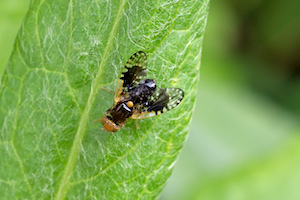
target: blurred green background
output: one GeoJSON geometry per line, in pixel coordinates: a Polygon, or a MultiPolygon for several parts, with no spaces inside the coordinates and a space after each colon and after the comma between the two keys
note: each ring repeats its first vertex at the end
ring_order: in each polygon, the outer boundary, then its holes
{"type": "MultiPolygon", "coordinates": [[[[160,198],[164,200],[201,199],[227,199],[231,200],[252,199],[300,199],[300,67],[300,0],[252,0],[248,1],[228,0],[212,1],[204,41],[199,88],[196,107],[188,140],[175,166],[173,173],[160,198]]],[[[1,0],[0,15],[0,75],[2,76],[6,63],[13,48],[14,40],[29,5],[29,0],[1,0]]]]}

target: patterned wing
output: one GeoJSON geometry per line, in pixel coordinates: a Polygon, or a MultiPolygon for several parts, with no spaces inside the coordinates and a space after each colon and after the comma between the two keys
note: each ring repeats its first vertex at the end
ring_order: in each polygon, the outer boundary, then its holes
{"type": "Polygon", "coordinates": [[[127,62],[124,67],[121,75],[118,82],[115,93],[115,102],[116,102],[121,94],[125,94],[128,90],[128,88],[138,83],[141,79],[147,75],[147,56],[145,52],[141,51],[139,51],[132,55],[127,62]]]}
{"type": "Polygon", "coordinates": [[[140,119],[152,117],[161,114],[170,110],[174,108],[180,103],[184,96],[184,92],[179,88],[160,88],[152,95],[148,101],[149,102],[145,102],[140,106],[142,107],[137,107],[136,112],[135,110],[131,118],[136,119],[140,119]]]}

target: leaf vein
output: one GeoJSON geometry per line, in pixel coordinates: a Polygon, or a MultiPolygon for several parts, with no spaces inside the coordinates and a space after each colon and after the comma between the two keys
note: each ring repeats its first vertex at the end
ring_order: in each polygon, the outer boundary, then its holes
{"type": "MultiPolygon", "coordinates": [[[[103,56],[99,65],[99,69],[97,73],[96,77],[91,86],[91,91],[89,96],[85,107],[79,123],[78,128],[76,133],[68,160],[64,170],[62,176],[57,192],[54,199],[60,200],[64,199],[70,185],[70,181],[75,165],[79,150],[86,128],[89,116],[92,109],[93,103],[95,101],[97,93],[101,86],[100,81],[103,73],[103,69],[109,56],[109,53],[114,41],[114,37],[116,34],[119,23],[124,10],[126,0],[123,0],[120,4],[117,13],[111,32],[108,39],[106,47],[105,47],[103,56]]],[[[70,2],[72,7],[72,0],[70,2]]]]}
{"type": "Polygon", "coordinates": [[[138,142],[129,150],[116,160],[106,167],[103,171],[96,175],[87,179],[75,181],[76,182],[72,182],[72,186],[73,185],[84,182],[88,182],[93,180],[101,176],[102,175],[117,163],[119,162],[137,148],[145,139],[149,135],[153,128],[156,124],[160,117],[161,116],[157,116],[157,117],[150,128],[147,130],[146,135],[145,133],[138,142]]]}
{"type": "Polygon", "coordinates": [[[45,66],[44,59],[42,48],[41,40],[39,35],[38,26],[39,28],[38,23],[38,13],[41,6],[44,2],[44,0],[43,0],[41,1],[40,2],[40,3],[35,14],[35,31],[37,39],[39,50],[40,48],[40,54],[43,66],[44,68],[45,66]]]}
{"type": "Polygon", "coordinates": [[[12,141],[11,140],[10,144],[16,157],[19,164],[19,166],[25,180],[27,186],[31,195],[31,198],[34,199],[35,199],[35,195],[34,197],[33,192],[30,184],[29,183],[27,176],[25,172],[23,163],[12,141]]]}

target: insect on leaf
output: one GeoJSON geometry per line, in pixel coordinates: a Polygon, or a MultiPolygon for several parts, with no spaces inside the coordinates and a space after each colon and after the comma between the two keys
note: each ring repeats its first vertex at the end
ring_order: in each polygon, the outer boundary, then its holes
{"type": "Polygon", "coordinates": [[[117,2],[76,0],[70,1],[32,1],[28,12],[18,33],[12,53],[2,78],[0,89],[0,172],[0,195],[4,199],[153,199],[158,197],[171,173],[174,163],[187,136],[189,122],[193,111],[200,65],[201,49],[206,22],[208,6],[208,0],[190,0],[165,2],[151,1],[126,1],[122,0],[117,2]],[[113,95],[100,88],[104,87],[114,92],[123,69],[131,55],[141,50],[147,53],[147,60],[142,52],[127,63],[141,70],[139,76],[131,76],[129,71],[123,71],[123,76],[132,77],[121,81],[126,87],[135,80],[144,78],[144,69],[147,69],[147,79],[156,81],[158,92],[155,97],[142,107],[148,112],[163,109],[171,109],[183,95],[172,95],[180,88],[185,94],[184,98],[178,106],[170,111],[152,118],[138,120],[140,129],[136,129],[134,120],[128,120],[125,126],[113,135],[101,130],[102,124],[93,122],[102,116],[105,111],[113,105],[114,99],[113,95]]]}

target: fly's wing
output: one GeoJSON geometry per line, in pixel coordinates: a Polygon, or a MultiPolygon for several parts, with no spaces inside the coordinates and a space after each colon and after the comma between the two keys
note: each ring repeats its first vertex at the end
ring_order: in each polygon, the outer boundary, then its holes
{"type": "Polygon", "coordinates": [[[138,107],[136,109],[131,117],[131,118],[136,119],[140,119],[152,117],[161,114],[170,110],[174,108],[180,103],[184,96],[184,92],[179,88],[161,88],[157,90],[156,90],[152,96],[150,97],[149,101],[138,107]]]}
{"type": "Polygon", "coordinates": [[[141,51],[139,51],[132,55],[127,62],[124,67],[122,71],[122,73],[118,81],[117,86],[115,92],[115,103],[119,98],[121,94],[125,94],[128,90],[128,88],[138,83],[141,79],[147,75],[147,56],[145,52],[141,51]]]}

